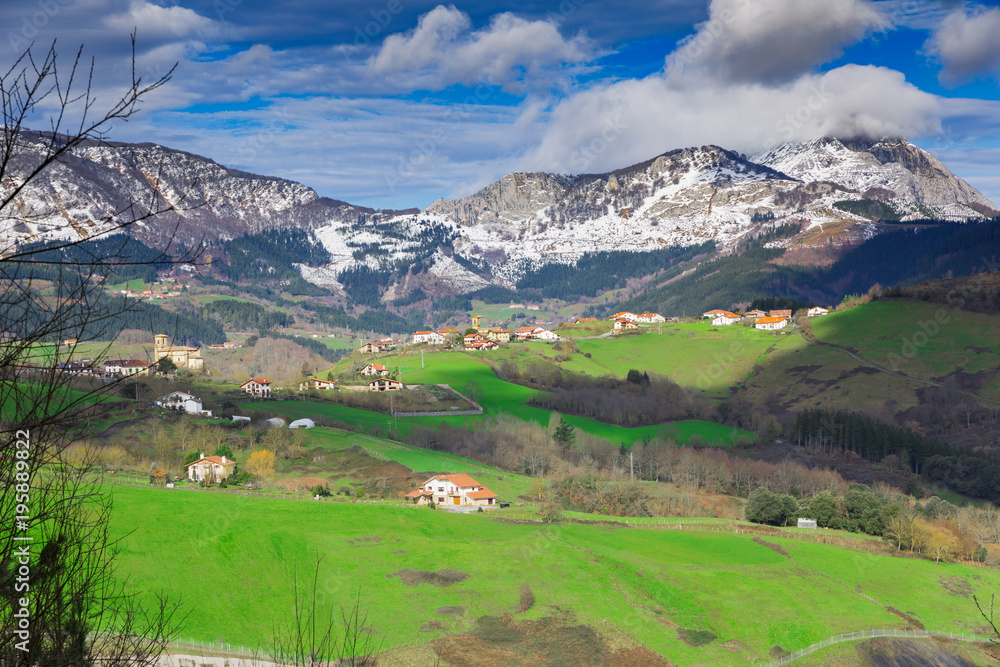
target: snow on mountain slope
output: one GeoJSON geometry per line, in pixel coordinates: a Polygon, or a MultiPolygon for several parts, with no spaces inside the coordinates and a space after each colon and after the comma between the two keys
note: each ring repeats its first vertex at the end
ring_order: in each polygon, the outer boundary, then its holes
{"type": "MultiPolygon", "coordinates": [[[[338,289],[337,275],[360,264],[379,271],[411,267],[399,289],[427,280],[435,287],[446,285],[456,292],[469,292],[490,283],[511,286],[526,269],[549,262],[574,263],[583,253],[616,250],[636,251],[714,241],[724,248],[774,225],[792,221],[804,229],[833,223],[838,239],[861,240],[876,232],[878,224],[835,205],[845,200],[880,199],[907,217],[934,216],[958,220],[995,214],[996,206],[927,153],[903,140],[819,140],[801,144],[786,144],[753,158],[715,146],[674,150],[635,165],[605,174],[564,175],[514,172],[465,198],[436,201],[424,211],[379,211],[321,197],[303,184],[229,169],[205,158],[151,144],[87,143],[45,172],[16,198],[0,218],[0,248],[27,241],[86,238],[104,229],[111,214],[124,211],[126,221],[151,209],[176,208],[165,215],[135,224],[132,234],[146,243],[163,248],[176,229],[180,241],[190,244],[283,228],[307,229],[334,256],[327,267],[299,267],[307,280],[338,289]],[[451,255],[453,251],[476,266],[488,267],[481,277],[451,255]]],[[[10,192],[44,152],[42,136],[28,134],[0,190],[0,195],[10,192]]]]}
{"type": "Polygon", "coordinates": [[[874,192],[883,196],[921,204],[942,216],[963,218],[983,213],[982,208],[995,210],[997,206],[963,180],[955,176],[936,157],[902,139],[860,140],[818,139],[804,144],[784,144],[751,159],[807,182],[832,182],[857,191],[863,195],[873,189],[888,190],[891,194],[874,192]]]}

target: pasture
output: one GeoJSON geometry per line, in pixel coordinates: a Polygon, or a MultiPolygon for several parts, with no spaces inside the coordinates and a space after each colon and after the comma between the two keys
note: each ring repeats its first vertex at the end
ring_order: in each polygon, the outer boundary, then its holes
{"type": "Polygon", "coordinates": [[[866,593],[934,630],[971,631],[983,624],[969,595],[988,595],[1000,586],[1000,575],[992,570],[876,554],[786,538],[779,533],[765,539],[787,551],[787,557],[743,534],[564,523],[508,523],[482,515],[459,515],[423,508],[269,499],[198,491],[113,486],[112,533],[121,539],[120,567],[144,597],[162,590],[185,605],[182,637],[267,647],[274,623],[286,620],[291,608],[292,574],[309,575],[317,556],[321,557],[319,584],[321,605],[348,605],[359,590],[374,637],[388,645],[420,643],[475,628],[477,617],[510,613],[527,620],[558,614],[600,632],[625,634],[680,665],[739,665],[766,661],[774,647],[793,651],[837,633],[871,628],[908,627],[907,622],[859,594],[866,593]],[[529,585],[536,601],[530,611],[518,614],[519,587],[529,585]],[[209,595],[196,581],[222,581],[223,596],[209,595]],[[461,573],[442,585],[427,573],[445,569],[461,573]]]}

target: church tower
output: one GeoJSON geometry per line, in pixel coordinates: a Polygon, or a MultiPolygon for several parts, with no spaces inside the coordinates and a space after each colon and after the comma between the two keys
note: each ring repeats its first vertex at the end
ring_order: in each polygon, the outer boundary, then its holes
{"type": "Polygon", "coordinates": [[[154,335],[154,345],[157,350],[168,347],[168,337],[163,334],[154,335]]]}

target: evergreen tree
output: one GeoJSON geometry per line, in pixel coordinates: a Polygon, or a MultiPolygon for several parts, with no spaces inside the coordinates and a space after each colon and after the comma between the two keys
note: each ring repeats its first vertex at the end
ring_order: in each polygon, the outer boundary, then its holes
{"type": "Polygon", "coordinates": [[[565,417],[561,417],[560,423],[556,428],[553,435],[554,440],[560,445],[562,449],[567,450],[572,446],[575,440],[575,428],[566,421],[565,417]]]}

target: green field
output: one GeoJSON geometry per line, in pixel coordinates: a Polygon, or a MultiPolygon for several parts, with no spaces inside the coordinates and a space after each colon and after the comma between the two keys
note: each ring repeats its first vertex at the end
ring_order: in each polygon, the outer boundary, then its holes
{"type": "Polygon", "coordinates": [[[422,508],[264,499],[195,491],[115,486],[112,531],[122,539],[121,570],[145,597],[162,589],[186,605],[182,637],[266,647],[274,622],[288,617],[292,570],[306,574],[318,553],[325,557],[320,566],[320,593],[323,604],[346,605],[358,589],[370,614],[367,624],[386,645],[430,641],[447,633],[471,630],[477,617],[517,612],[518,588],[526,582],[534,592],[536,605],[520,618],[537,619],[561,611],[578,624],[588,624],[604,632],[621,631],[680,665],[749,664],[766,660],[774,646],[793,651],[837,633],[872,628],[907,627],[903,620],[857,594],[859,590],[917,619],[932,630],[970,631],[982,624],[971,599],[955,589],[986,595],[1000,588],[1000,575],[992,570],[879,555],[777,537],[767,538],[787,550],[789,558],[753,542],[747,534],[632,528],[565,523],[504,523],[483,515],[459,515],[422,508]],[[468,577],[448,587],[405,584],[391,575],[405,568],[417,570],[455,569],[468,577]],[[704,646],[692,646],[679,638],[678,629],[706,632],[716,636],[704,646]],[[194,581],[221,581],[225,596],[206,595],[194,581]],[[445,617],[434,610],[447,606],[464,607],[461,617],[445,617]],[[437,620],[437,629],[421,632],[422,625],[437,620]]]}
{"type": "Polygon", "coordinates": [[[759,366],[759,372],[747,380],[742,395],[753,402],[781,405],[784,409],[797,410],[814,407],[856,410],[859,405],[882,407],[892,414],[919,404],[918,391],[928,386],[924,381],[950,383],[969,393],[996,400],[1000,397],[1000,320],[995,316],[966,312],[931,303],[900,299],[883,300],[810,320],[812,331],[819,340],[848,348],[872,364],[910,376],[898,377],[879,372],[836,348],[808,343],[799,335],[786,346],[770,355],[767,363],[759,366]],[[922,325],[931,332],[939,310],[944,314],[935,334],[927,336],[922,325]]]}
{"type": "MultiPolygon", "coordinates": [[[[462,352],[443,352],[423,355],[407,354],[381,358],[380,362],[399,374],[400,379],[409,384],[447,384],[461,392],[478,394],[486,417],[507,414],[548,427],[551,417],[551,411],[524,404],[537,393],[533,389],[499,379],[487,364],[473,356],[462,352]]],[[[679,443],[685,443],[696,432],[709,444],[732,444],[737,436],[752,438],[751,433],[708,422],[692,421],[632,428],[617,426],[582,417],[566,416],[567,421],[580,430],[614,442],[629,445],[637,441],[658,436],[670,437],[679,443]]],[[[281,414],[293,419],[327,417],[367,430],[373,428],[385,429],[392,418],[387,414],[323,402],[297,401],[293,402],[260,402],[243,404],[245,411],[261,410],[281,414]]],[[[415,426],[436,426],[442,423],[471,428],[482,420],[482,416],[399,417],[398,432],[405,436],[415,426]]]]}

